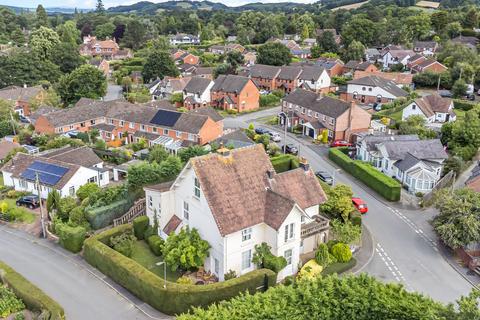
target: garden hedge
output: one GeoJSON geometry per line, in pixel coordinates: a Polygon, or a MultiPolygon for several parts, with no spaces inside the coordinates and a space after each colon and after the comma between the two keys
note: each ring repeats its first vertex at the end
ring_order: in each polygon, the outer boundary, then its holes
{"type": "Polygon", "coordinates": [[[7,265],[0,260],[1,279],[2,283],[6,284],[15,294],[19,298],[23,301],[26,307],[30,310],[44,314],[46,320],[60,320],[65,319],[64,309],[55,301],[47,295],[45,293],[7,265]]]}
{"type": "Polygon", "coordinates": [[[116,201],[106,206],[96,208],[86,207],[86,217],[93,229],[97,230],[105,227],[113,223],[113,220],[120,217],[128,211],[132,205],[133,205],[134,201],[130,199],[121,199],[123,200],[116,201]]]}
{"type": "Polygon", "coordinates": [[[213,303],[231,298],[242,292],[248,291],[252,293],[257,291],[257,288],[263,285],[270,286],[276,284],[276,275],[273,271],[264,269],[255,270],[240,277],[218,283],[206,285],[184,285],[168,282],[165,290],[164,286],[164,279],[151,272],[133,260],[122,255],[106,245],[111,237],[132,229],[132,225],[122,225],[85,240],[84,255],[86,261],[127,289],[139,298],[161,312],[172,315],[188,312],[193,306],[200,307],[205,307],[213,303]]]}
{"type": "Polygon", "coordinates": [[[348,270],[352,269],[356,264],[357,263],[356,259],[352,257],[349,262],[345,263],[336,262],[332,263],[325,267],[321,274],[325,276],[325,275],[336,274],[340,274],[347,271],[348,270]]]}
{"type": "Polygon", "coordinates": [[[59,244],[64,248],[74,253],[81,251],[86,235],[86,229],[80,226],[72,227],[66,224],[60,224],[56,227],[59,237],[59,244]]]}
{"type": "Polygon", "coordinates": [[[157,256],[161,256],[164,245],[164,241],[160,236],[156,235],[152,235],[148,237],[147,242],[151,251],[157,256]]]}
{"type": "Polygon", "coordinates": [[[344,148],[330,148],[329,153],[329,159],[336,163],[343,169],[361,181],[389,201],[399,201],[401,193],[401,184],[396,180],[382,173],[369,164],[358,160],[353,160],[343,152],[344,148]]]}
{"type": "Polygon", "coordinates": [[[299,167],[299,161],[297,157],[293,155],[289,154],[283,154],[271,158],[271,162],[276,172],[279,173],[294,169],[299,167]]]}
{"type": "Polygon", "coordinates": [[[144,235],[149,225],[149,220],[148,216],[142,216],[135,218],[133,221],[133,226],[134,234],[137,239],[142,240],[144,239],[144,235]]]}
{"type": "Polygon", "coordinates": [[[469,101],[460,100],[458,99],[454,99],[453,101],[455,110],[456,109],[460,109],[461,110],[468,111],[474,108],[477,104],[469,101]]]}

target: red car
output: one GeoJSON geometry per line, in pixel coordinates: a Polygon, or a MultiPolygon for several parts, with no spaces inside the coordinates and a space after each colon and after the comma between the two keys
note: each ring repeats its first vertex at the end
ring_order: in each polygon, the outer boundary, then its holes
{"type": "Polygon", "coordinates": [[[352,144],[346,141],[342,140],[336,140],[331,143],[330,147],[351,147],[352,145],[352,144]]]}
{"type": "Polygon", "coordinates": [[[364,214],[368,212],[368,207],[365,201],[360,198],[355,197],[351,199],[353,200],[352,201],[353,205],[357,208],[360,213],[364,214]]]}

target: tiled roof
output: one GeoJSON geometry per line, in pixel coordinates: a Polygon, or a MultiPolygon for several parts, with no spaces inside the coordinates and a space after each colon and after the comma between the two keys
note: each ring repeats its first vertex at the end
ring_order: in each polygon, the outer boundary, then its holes
{"type": "Polygon", "coordinates": [[[452,100],[448,98],[444,98],[437,94],[433,94],[424,97],[415,99],[415,104],[419,106],[419,107],[428,118],[434,115],[438,112],[441,113],[448,113],[452,102],[452,100]]]}
{"type": "Polygon", "coordinates": [[[190,159],[191,164],[200,183],[201,188],[210,208],[221,235],[226,235],[263,222],[277,230],[291,211],[296,202],[302,209],[321,204],[326,200],[326,196],[312,171],[306,171],[301,168],[279,174],[275,173],[269,158],[262,145],[258,145],[232,150],[229,155],[211,154],[190,159]],[[267,172],[272,172],[272,179],[268,179],[267,172]]]}
{"type": "Polygon", "coordinates": [[[88,168],[100,163],[103,163],[102,159],[99,158],[92,149],[86,146],[80,147],[69,147],[56,149],[42,154],[42,158],[43,157],[64,162],[79,165],[88,168]]]}
{"type": "Polygon", "coordinates": [[[8,153],[16,148],[20,148],[21,147],[20,144],[3,139],[1,140],[0,141],[0,161],[4,159],[8,154],[8,153]]]}
{"type": "Polygon", "coordinates": [[[297,79],[302,71],[302,69],[301,67],[289,66],[282,66],[281,69],[280,73],[278,74],[277,78],[283,80],[293,80],[297,79]]]}
{"type": "Polygon", "coordinates": [[[201,77],[192,77],[191,79],[185,87],[184,90],[188,93],[201,94],[205,92],[209,86],[212,81],[209,79],[201,77]]]}
{"type": "Polygon", "coordinates": [[[357,70],[354,74],[354,79],[358,79],[373,75],[373,76],[377,76],[382,78],[386,80],[392,81],[398,85],[411,85],[413,82],[413,74],[409,73],[389,72],[383,72],[379,71],[371,72],[357,70]]]}
{"type": "Polygon", "coordinates": [[[389,158],[393,160],[402,160],[408,152],[417,158],[422,159],[446,159],[448,156],[444,149],[444,148],[439,139],[432,139],[428,140],[408,141],[389,141],[382,143],[382,145],[387,153],[389,158]]]}
{"type": "Polygon", "coordinates": [[[281,70],[281,67],[275,66],[266,65],[258,64],[254,64],[250,69],[250,75],[253,79],[254,78],[273,79],[277,77],[281,70]]]}
{"type": "Polygon", "coordinates": [[[19,100],[28,102],[36,96],[43,90],[41,86],[29,87],[10,86],[0,90],[0,99],[6,100],[19,101],[19,100]]]}
{"type": "Polygon", "coordinates": [[[224,119],[214,108],[210,107],[206,106],[208,107],[202,107],[196,108],[190,111],[190,113],[194,113],[209,116],[213,121],[217,122],[220,121],[224,119]]]}
{"type": "Polygon", "coordinates": [[[296,89],[295,91],[286,96],[283,100],[291,103],[314,111],[333,118],[337,118],[349,109],[351,105],[351,103],[338,99],[327,96],[322,97],[319,95],[311,91],[302,89],[296,89]]]}
{"type": "Polygon", "coordinates": [[[408,94],[407,92],[397,86],[393,81],[387,80],[378,76],[367,76],[365,77],[351,80],[346,83],[353,84],[377,87],[381,88],[390,93],[394,96],[399,97],[407,96],[408,94]]]}
{"type": "Polygon", "coordinates": [[[385,134],[381,135],[367,135],[362,139],[357,142],[361,143],[365,142],[365,143],[367,147],[367,151],[377,151],[377,145],[384,142],[389,141],[416,141],[420,140],[418,136],[419,135],[388,135],[385,134]]]}
{"type": "Polygon", "coordinates": [[[213,86],[211,90],[214,91],[220,91],[230,93],[240,93],[247,84],[250,79],[246,77],[233,75],[220,75],[215,81],[213,86]]]}

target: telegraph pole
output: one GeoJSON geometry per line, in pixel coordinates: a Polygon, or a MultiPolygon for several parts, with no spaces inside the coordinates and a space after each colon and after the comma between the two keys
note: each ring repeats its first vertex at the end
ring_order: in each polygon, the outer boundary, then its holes
{"type": "Polygon", "coordinates": [[[37,193],[39,198],[40,206],[41,219],[42,237],[45,238],[46,238],[46,234],[44,217],[43,206],[41,196],[41,187],[39,179],[38,172],[36,172],[36,179],[37,193]]]}
{"type": "Polygon", "coordinates": [[[16,131],[15,124],[11,111],[10,113],[11,123],[13,132],[16,137],[16,131]]]}

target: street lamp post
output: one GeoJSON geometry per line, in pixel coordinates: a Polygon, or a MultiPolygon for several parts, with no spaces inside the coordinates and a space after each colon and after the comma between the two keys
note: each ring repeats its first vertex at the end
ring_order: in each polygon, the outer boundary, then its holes
{"type": "Polygon", "coordinates": [[[166,274],[166,263],[163,261],[159,261],[161,262],[157,262],[156,265],[159,266],[163,265],[164,267],[164,288],[165,290],[167,285],[166,274]]]}

